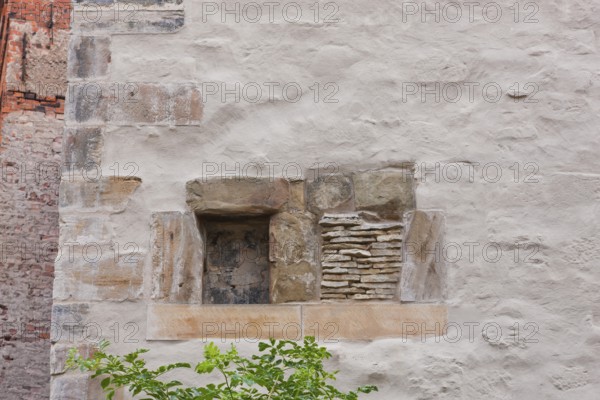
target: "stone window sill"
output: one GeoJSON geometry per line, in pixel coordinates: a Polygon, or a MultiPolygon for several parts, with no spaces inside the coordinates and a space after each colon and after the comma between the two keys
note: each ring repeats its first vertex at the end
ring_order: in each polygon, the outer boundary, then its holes
{"type": "Polygon", "coordinates": [[[336,304],[305,303],[301,304],[267,305],[209,305],[153,304],[148,306],[147,323],[147,340],[162,340],[166,341],[199,339],[206,340],[240,340],[251,341],[265,340],[271,337],[279,339],[299,340],[304,336],[315,336],[318,340],[334,342],[340,340],[365,340],[385,338],[404,338],[424,334],[431,335],[440,335],[447,322],[447,306],[442,304],[402,304],[386,303],[336,304]]]}

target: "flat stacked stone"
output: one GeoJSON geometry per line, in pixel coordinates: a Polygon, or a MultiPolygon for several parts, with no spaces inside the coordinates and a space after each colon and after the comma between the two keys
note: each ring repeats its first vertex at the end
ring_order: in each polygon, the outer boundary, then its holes
{"type": "Polygon", "coordinates": [[[366,223],[356,212],[346,214],[325,214],[319,222],[322,229],[321,237],[323,242],[321,257],[322,274],[321,289],[321,299],[330,301],[343,300],[388,300],[397,298],[397,292],[402,266],[402,247],[403,225],[399,222],[366,223]]]}

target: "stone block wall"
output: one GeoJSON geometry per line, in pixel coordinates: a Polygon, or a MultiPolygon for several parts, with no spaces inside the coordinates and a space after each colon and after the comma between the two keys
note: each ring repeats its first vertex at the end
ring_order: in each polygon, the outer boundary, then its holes
{"type": "MultiPolygon", "coordinates": [[[[598,319],[597,228],[598,159],[595,144],[598,51],[594,3],[576,0],[540,3],[536,23],[516,22],[513,1],[497,2],[504,10],[501,21],[489,22],[490,15],[470,17],[466,7],[458,24],[402,13],[402,3],[359,0],[339,3],[338,22],[314,21],[315,1],[300,1],[302,21],[293,22],[277,8],[273,23],[266,8],[259,24],[218,10],[208,11],[205,2],[141,0],[124,14],[116,9],[122,1],[103,1],[98,18],[75,20],[70,42],[64,157],[75,164],[74,171],[63,170],[60,207],[60,246],[77,246],[74,261],[62,257],[56,264],[53,321],[66,332],[75,329],[73,338],[63,335],[52,349],[53,399],[97,399],[97,383],[63,369],[64,354],[71,344],[88,349],[99,336],[114,341],[113,351],[122,353],[146,346],[151,362],[196,361],[203,341],[235,342],[246,355],[255,348],[247,333],[267,335],[272,327],[279,338],[312,333],[327,341],[333,367],[342,371],[337,384],[346,388],[373,382],[381,387],[377,399],[544,398],[596,398],[598,319]],[[270,304],[211,305],[203,304],[203,263],[207,256],[203,220],[225,215],[269,217],[270,304]],[[330,216],[341,221],[348,214],[360,225],[333,225],[353,228],[380,225],[367,248],[350,248],[352,235],[339,237],[346,246],[328,254],[360,265],[366,250],[373,256],[378,243],[398,243],[402,251],[380,256],[402,261],[395,271],[349,277],[341,282],[352,291],[359,284],[381,284],[356,294],[394,297],[372,299],[324,298],[329,275],[322,246],[333,246],[322,222],[330,216]],[[253,88],[261,85],[264,97],[254,102],[235,88],[253,88]],[[293,103],[280,89],[286,85],[303,88],[303,96],[293,103]],[[394,294],[380,282],[360,282],[364,279],[394,279],[394,294]],[[462,97],[453,103],[442,95],[462,87],[462,97]],[[336,88],[335,102],[324,102],[323,88],[336,88]],[[533,82],[539,90],[535,95],[514,92],[533,82]],[[275,82],[275,94],[269,97],[267,84],[275,82]],[[379,242],[388,234],[402,237],[379,242]],[[492,87],[503,89],[494,99],[492,87]],[[451,335],[439,336],[448,327],[451,335]]],[[[75,18],[94,8],[90,1],[77,1],[75,18]]]]}
{"type": "Polygon", "coordinates": [[[70,2],[30,0],[2,1],[2,35],[0,39],[0,89],[0,286],[0,397],[8,399],[48,399],[50,392],[49,367],[50,363],[52,290],[54,277],[54,262],[58,248],[58,194],[62,165],[61,159],[66,85],[66,57],[70,10],[70,2]]]}
{"type": "MultiPolygon", "coordinates": [[[[445,321],[444,307],[407,308],[400,305],[405,213],[416,209],[415,186],[410,163],[361,168],[362,161],[341,171],[312,179],[283,179],[211,178],[191,168],[172,181],[183,183],[184,188],[164,193],[177,199],[158,206],[145,204],[144,196],[154,197],[163,183],[143,168],[121,177],[120,166],[140,164],[116,158],[111,146],[137,139],[117,139],[122,132],[141,129],[152,137],[156,129],[176,132],[188,129],[203,131],[207,126],[199,80],[153,75],[139,81],[115,79],[123,76],[117,66],[123,66],[123,49],[118,46],[129,37],[144,41],[144,36],[169,40],[185,32],[182,2],[136,2],[135,24],[105,17],[119,11],[119,4],[110,2],[101,7],[102,16],[93,23],[85,19],[86,2],[74,4],[73,29],[69,46],[68,81],[64,158],[70,169],[64,169],[60,190],[60,247],[72,247],[74,258],[62,257],[56,260],[53,324],[64,332],[75,326],[78,330],[72,341],[61,336],[52,351],[52,398],[63,399],[71,391],[92,397],[98,385],[66,371],[60,366],[70,342],[84,347],[90,345],[88,326],[93,324],[104,332],[117,326],[138,326],[150,344],[154,340],[186,340],[205,337],[205,326],[241,326],[272,323],[297,326],[299,335],[309,335],[308,326],[329,326],[313,308],[296,305],[335,302],[343,307],[378,301],[389,302],[390,322],[372,320],[375,309],[364,307],[350,311],[368,330],[338,320],[341,338],[354,339],[415,335],[418,331],[407,332],[403,324],[412,321],[431,325],[445,321]],[[257,281],[255,262],[222,262],[231,237],[268,254],[265,271],[257,281]],[[266,221],[268,243],[253,243],[250,230],[235,230],[256,217],[266,221]],[[357,263],[341,275],[342,267],[330,268],[333,256],[357,263]],[[242,288],[254,282],[260,293],[250,294],[242,288]],[[239,310],[233,303],[264,303],[239,310]],[[371,243],[358,253],[356,241],[371,243]],[[115,311],[123,308],[125,301],[132,315],[115,311]],[[209,303],[229,303],[222,306],[209,303]]],[[[156,155],[157,163],[178,158],[176,154],[156,155]]],[[[317,328],[317,334],[326,335],[324,328],[317,328]]]]}

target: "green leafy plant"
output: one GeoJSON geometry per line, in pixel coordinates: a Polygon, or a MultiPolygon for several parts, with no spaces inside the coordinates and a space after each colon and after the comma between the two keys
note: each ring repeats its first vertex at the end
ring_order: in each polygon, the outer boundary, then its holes
{"type": "Polygon", "coordinates": [[[159,367],[153,370],[146,368],[146,361],[139,356],[149,350],[140,349],[123,356],[112,355],[105,352],[109,344],[106,340],[99,343],[98,350],[90,358],[83,358],[76,350],[71,348],[67,362],[67,368],[93,372],[92,378],[101,377],[101,385],[109,400],[113,398],[117,389],[125,386],[133,395],[144,395],[143,400],[329,400],[337,399],[357,400],[359,393],[369,393],[378,389],[374,385],[363,386],[347,393],[341,392],[328,382],[335,379],[337,372],[326,372],[322,362],[332,356],[325,347],[320,347],[313,337],[306,337],[301,344],[293,341],[272,339],[268,342],[260,342],[258,346],[259,354],[246,358],[240,356],[235,346],[224,352],[211,342],[204,347],[204,361],[200,362],[194,367],[194,371],[199,374],[219,373],[224,381],[218,384],[208,384],[202,387],[187,387],[177,380],[164,381],[159,379],[168,372],[177,369],[192,369],[190,363],[175,363],[159,367]]]}

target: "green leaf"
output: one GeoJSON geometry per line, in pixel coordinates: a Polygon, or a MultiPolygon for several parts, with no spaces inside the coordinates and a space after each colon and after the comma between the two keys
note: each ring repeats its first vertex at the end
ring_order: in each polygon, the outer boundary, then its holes
{"type": "Polygon", "coordinates": [[[263,342],[259,342],[258,347],[261,352],[265,350],[270,347],[272,347],[267,343],[263,342]]]}
{"type": "Polygon", "coordinates": [[[104,389],[105,389],[110,385],[111,381],[111,377],[107,377],[102,380],[100,384],[103,390],[104,389]]]}
{"type": "Polygon", "coordinates": [[[158,379],[168,372],[181,368],[192,368],[189,363],[181,362],[160,366],[154,370],[146,369],[146,361],[139,356],[149,350],[141,349],[122,356],[113,355],[98,351],[92,357],[84,358],[73,348],[69,353],[68,364],[86,371],[91,371],[93,376],[104,376],[100,384],[109,400],[113,399],[117,388],[126,388],[137,398],[148,400],[298,400],[358,400],[358,394],[376,392],[378,387],[371,385],[363,386],[346,393],[340,391],[328,382],[335,380],[337,371],[329,372],[323,367],[323,361],[331,357],[326,348],[319,346],[314,338],[308,337],[302,342],[270,339],[258,344],[258,351],[265,353],[247,358],[240,356],[235,346],[223,353],[213,342],[204,347],[204,360],[196,364],[195,371],[200,374],[217,372],[221,379],[219,384],[210,383],[203,387],[186,387],[178,379],[165,382],[158,379]]]}

